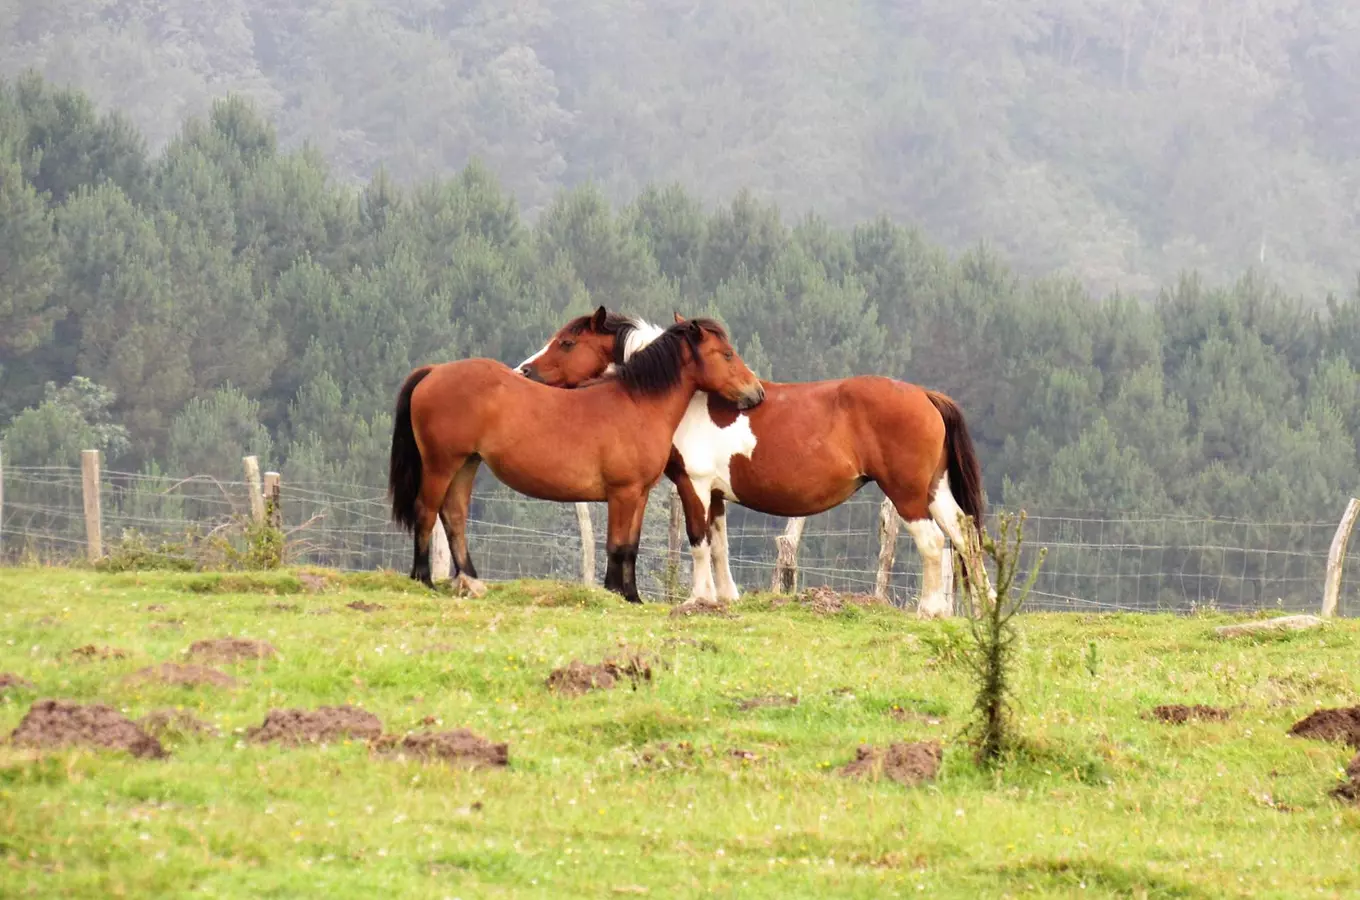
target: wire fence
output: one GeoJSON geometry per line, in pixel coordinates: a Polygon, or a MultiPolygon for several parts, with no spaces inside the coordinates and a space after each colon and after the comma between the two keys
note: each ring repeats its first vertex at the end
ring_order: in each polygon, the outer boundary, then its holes
{"type": "MultiPolygon", "coordinates": [[[[1045,546],[1049,551],[1030,601],[1034,608],[1053,610],[1190,611],[1196,609],[1317,611],[1336,521],[1268,522],[1195,517],[1097,515],[1088,511],[1030,510],[1025,533],[1027,555],[1045,546]]],[[[238,532],[250,506],[245,482],[108,471],[100,474],[104,552],[114,556],[132,544],[190,556],[194,541],[238,532]]],[[[349,570],[410,569],[412,538],[392,526],[383,488],[284,481],[282,503],[288,562],[349,570]]],[[[470,551],[481,576],[488,579],[540,578],[577,580],[581,565],[581,539],[573,506],[528,499],[503,486],[484,470],[475,489],[469,528],[470,551]]],[[[84,557],[86,545],[81,470],[67,467],[5,467],[0,522],[0,560],[60,563],[84,557]]],[[[873,592],[879,554],[878,510],[883,495],[871,485],[841,506],[808,519],[799,548],[799,581],[806,586],[826,585],[843,592],[873,592]]],[[[691,573],[688,548],[669,554],[669,482],[660,483],[648,503],[638,563],[639,588],[653,599],[671,590],[687,593],[691,573]]],[[[769,589],[775,560],[775,539],[788,521],[728,504],[728,524],[732,571],[743,591],[769,589]]],[[[903,528],[889,584],[889,596],[898,606],[914,603],[919,589],[920,558],[903,528]]],[[[1360,607],[1360,543],[1352,542],[1337,614],[1356,615],[1360,607]]],[[[606,564],[604,504],[590,504],[596,547],[597,582],[606,564]]]]}

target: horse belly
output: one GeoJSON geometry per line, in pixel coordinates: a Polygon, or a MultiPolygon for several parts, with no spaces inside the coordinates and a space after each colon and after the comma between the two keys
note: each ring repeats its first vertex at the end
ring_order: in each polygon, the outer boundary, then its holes
{"type": "Polygon", "coordinates": [[[741,506],[770,515],[797,517],[813,515],[835,507],[857,492],[868,480],[852,466],[808,460],[792,453],[787,459],[768,458],[749,461],[744,459],[735,460],[732,467],[733,486],[741,506]]]}
{"type": "Polygon", "coordinates": [[[606,494],[598,460],[577,461],[571,448],[545,442],[526,442],[499,452],[483,453],[484,462],[497,478],[519,493],[539,499],[560,502],[605,501],[606,494]]]}

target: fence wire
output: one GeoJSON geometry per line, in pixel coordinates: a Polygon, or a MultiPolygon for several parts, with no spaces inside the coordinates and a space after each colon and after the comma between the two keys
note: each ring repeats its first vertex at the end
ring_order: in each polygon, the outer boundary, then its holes
{"type": "MultiPolygon", "coordinates": [[[[1320,604],[1327,558],[1337,522],[1268,522],[1196,517],[1099,515],[1088,511],[1030,510],[1025,530],[1025,553],[1049,550],[1031,599],[1033,608],[1053,610],[1189,611],[1198,608],[1316,610],[1320,604]]],[[[115,553],[136,535],[145,544],[188,555],[191,542],[240,526],[250,509],[245,482],[108,471],[100,474],[104,552],[115,553]]],[[[410,569],[412,538],[392,525],[383,488],[323,483],[283,483],[282,499],[288,562],[349,570],[410,569]]],[[[481,576],[493,580],[533,577],[576,581],[581,569],[581,540],[573,505],[532,500],[509,490],[483,469],[474,492],[469,529],[470,552],[481,576]]],[[[80,468],[5,467],[0,561],[64,562],[84,557],[86,542],[80,468]]],[[[799,583],[850,592],[873,592],[879,554],[878,513],[883,494],[871,485],[841,506],[808,519],[799,548],[799,583]]],[[[639,588],[651,598],[687,595],[692,574],[688,546],[668,552],[670,483],[663,481],[649,498],[638,562],[639,588]]],[[[775,540],[788,521],[728,504],[728,525],[732,572],[743,591],[769,589],[775,560],[775,540]]],[[[905,528],[898,539],[888,594],[898,606],[914,603],[920,584],[920,558],[905,528]]],[[[1338,612],[1343,616],[1360,613],[1360,541],[1351,542],[1338,612]]],[[[597,582],[606,566],[604,504],[591,504],[597,582]]]]}

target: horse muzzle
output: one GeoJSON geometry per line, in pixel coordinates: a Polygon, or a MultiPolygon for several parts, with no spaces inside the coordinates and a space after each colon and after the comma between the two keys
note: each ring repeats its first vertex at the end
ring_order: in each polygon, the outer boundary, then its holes
{"type": "Polygon", "coordinates": [[[765,390],[761,384],[757,382],[754,387],[743,391],[736,401],[737,408],[740,410],[746,410],[754,407],[762,403],[765,397],[765,390]]]}

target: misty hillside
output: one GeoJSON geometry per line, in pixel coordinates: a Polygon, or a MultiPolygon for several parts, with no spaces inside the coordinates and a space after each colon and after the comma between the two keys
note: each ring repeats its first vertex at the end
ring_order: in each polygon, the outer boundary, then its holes
{"type": "Polygon", "coordinates": [[[561,188],[593,180],[614,203],[628,202],[651,183],[679,182],[709,203],[727,202],[744,186],[793,217],[813,209],[842,226],[884,213],[957,250],[984,239],[1024,272],[1076,274],[1094,291],[1150,292],[1188,267],[1221,281],[1254,266],[1301,295],[1350,289],[1360,203],[1360,30],[1345,0],[958,0],[803,2],[656,0],[136,0],[0,1],[0,77],[16,77],[28,68],[89,93],[102,108],[123,110],[157,151],[216,98],[233,91],[250,98],[275,125],[285,148],[312,142],[339,179],[361,184],[383,166],[399,183],[452,173],[479,156],[533,220],[561,188]]]}

